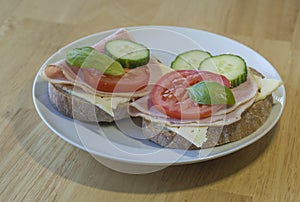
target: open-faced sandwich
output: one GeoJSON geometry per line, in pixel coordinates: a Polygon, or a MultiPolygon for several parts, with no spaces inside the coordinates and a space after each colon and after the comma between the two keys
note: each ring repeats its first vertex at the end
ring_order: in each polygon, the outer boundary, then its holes
{"type": "Polygon", "coordinates": [[[148,48],[141,44],[136,42],[131,34],[126,29],[121,29],[108,36],[92,46],[79,47],[68,51],[65,58],[53,64],[49,64],[41,71],[42,77],[49,81],[48,90],[49,97],[52,104],[57,110],[67,116],[81,121],[96,122],[110,122],[128,117],[128,107],[129,103],[140,97],[147,95],[150,91],[149,84],[157,81],[162,75],[164,68],[155,58],[151,56],[148,48]]]}
{"type": "Polygon", "coordinates": [[[178,55],[171,64],[171,68],[161,64],[150,53],[149,49],[136,41],[126,30],[121,29],[91,46],[79,47],[71,50],[67,53],[65,58],[53,64],[48,64],[41,72],[42,76],[48,81],[48,92],[51,103],[58,111],[76,120],[96,122],[111,122],[130,117],[140,117],[143,121],[143,133],[146,138],[164,147],[183,149],[193,149],[206,148],[231,142],[238,140],[252,133],[262,126],[269,117],[273,104],[272,93],[281,85],[281,81],[266,78],[259,72],[247,66],[245,60],[236,55],[226,54],[213,56],[209,53],[201,50],[191,50],[178,55]]]}
{"type": "Polygon", "coordinates": [[[156,84],[149,95],[147,95],[131,103],[131,116],[143,117],[143,130],[145,137],[162,146],[171,148],[182,149],[195,149],[212,147],[238,140],[252,133],[264,124],[269,116],[273,105],[272,94],[281,84],[279,80],[265,78],[262,74],[247,66],[244,60],[240,56],[229,54],[225,54],[214,56],[206,52],[199,50],[193,50],[178,55],[171,65],[174,70],[161,78],[156,84]]]}

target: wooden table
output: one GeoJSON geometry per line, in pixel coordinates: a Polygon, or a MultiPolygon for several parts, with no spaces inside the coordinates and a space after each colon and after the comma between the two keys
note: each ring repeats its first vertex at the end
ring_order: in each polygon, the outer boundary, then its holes
{"type": "Polygon", "coordinates": [[[169,0],[162,1],[158,0],[139,1],[129,0],[65,0],[40,1],[28,0],[1,0],[0,13],[1,96],[0,103],[0,201],[157,201],[300,201],[300,195],[300,124],[299,89],[300,79],[300,0],[255,0],[251,1],[235,0],[218,1],[214,0],[193,1],[169,0]],[[37,72],[45,60],[60,48],[77,39],[90,34],[114,28],[140,25],[167,25],[188,27],[217,33],[239,41],[254,49],[272,63],[283,79],[287,93],[287,100],[284,112],[279,122],[269,133],[256,143],[228,156],[205,162],[190,165],[172,166],[154,173],[142,175],[133,175],[116,172],[102,165],[87,153],[67,143],[58,137],[42,122],[35,109],[32,99],[32,85],[37,72]]]}

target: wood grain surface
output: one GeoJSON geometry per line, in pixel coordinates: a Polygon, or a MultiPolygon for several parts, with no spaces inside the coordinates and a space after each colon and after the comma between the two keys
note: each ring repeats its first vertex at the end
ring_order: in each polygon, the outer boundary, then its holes
{"type": "Polygon", "coordinates": [[[300,106],[300,0],[190,0],[186,1],[176,0],[64,0],[0,0],[0,55],[1,60],[0,91],[0,201],[169,201],[300,201],[300,106]],[[209,31],[234,39],[252,48],[272,63],[283,79],[287,93],[286,107],[279,122],[269,133],[256,143],[230,155],[202,163],[170,167],[153,173],[142,175],[133,175],[116,172],[102,165],[89,154],[67,143],[55,135],[42,121],[35,110],[32,99],[32,85],[36,74],[45,60],[60,48],[77,39],[90,34],[114,28],[140,25],[162,25],[181,26],[209,31]]]}

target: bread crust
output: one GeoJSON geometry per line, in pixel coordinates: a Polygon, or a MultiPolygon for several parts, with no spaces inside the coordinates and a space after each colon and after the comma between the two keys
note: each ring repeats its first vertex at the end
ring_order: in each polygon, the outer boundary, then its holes
{"type": "Polygon", "coordinates": [[[64,85],[48,83],[48,91],[49,99],[52,105],[61,113],[69,117],[80,121],[91,122],[113,122],[113,121],[128,117],[128,110],[129,102],[120,104],[116,107],[118,108],[114,110],[114,117],[104,111],[98,107],[93,104],[86,101],[78,97],[72,95],[68,92],[72,91],[73,86],[69,85],[64,85]]]}

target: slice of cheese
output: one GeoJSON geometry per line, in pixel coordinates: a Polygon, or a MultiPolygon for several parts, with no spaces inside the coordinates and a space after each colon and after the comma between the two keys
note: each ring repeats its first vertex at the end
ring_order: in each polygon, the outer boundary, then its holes
{"type": "Polygon", "coordinates": [[[254,76],[258,84],[259,90],[255,101],[257,101],[265,99],[267,96],[271,94],[278,89],[279,86],[282,85],[282,81],[275,79],[263,78],[256,76],[254,76]]]}
{"type": "Polygon", "coordinates": [[[118,105],[130,101],[130,98],[126,97],[101,97],[86,93],[82,91],[81,92],[79,91],[73,90],[72,93],[72,95],[79,97],[83,99],[88,102],[92,103],[103,110],[107,113],[113,117],[114,117],[114,115],[113,110],[117,108],[118,105]]]}
{"type": "Polygon", "coordinates": [[[203,143],[207,141],[206,132],[207,134],[208,127],[184,127],[186,126],[179,127],[175,127],[167,126],[167,130],[168,129],[183,137],[190,142],[196,146],[200,148],[203,144],[203,143]]]}

